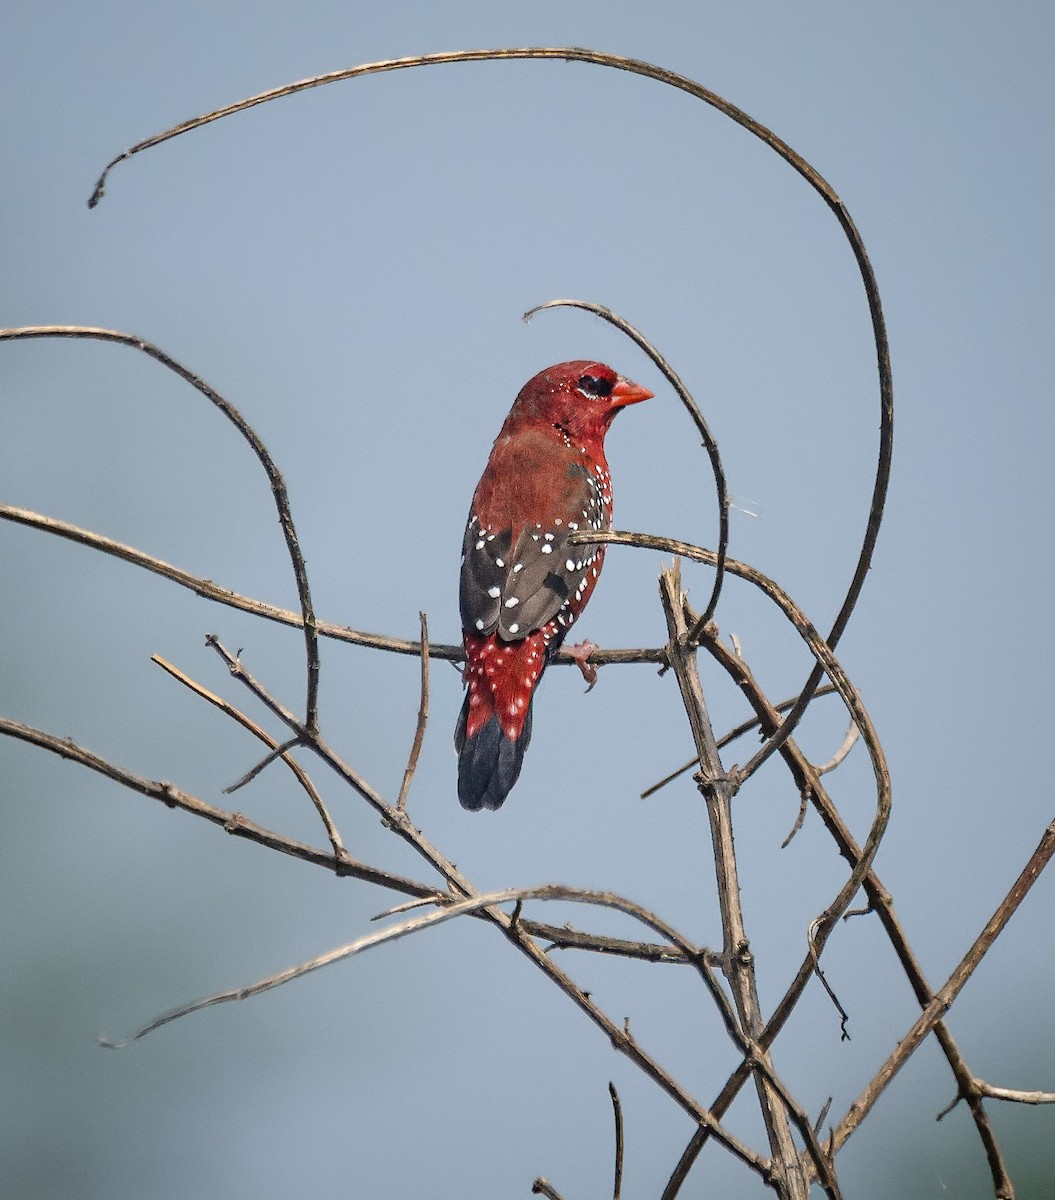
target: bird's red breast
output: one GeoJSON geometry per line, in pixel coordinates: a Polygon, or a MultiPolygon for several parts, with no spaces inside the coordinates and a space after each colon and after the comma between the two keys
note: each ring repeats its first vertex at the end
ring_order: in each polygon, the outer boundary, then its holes
{"type": "Polygon", "coordinates": [[[604,436],[619,408],[650,398],[651,392],[621,377],[602,363],[578,361],[556,365],[534,377],[521,391],[500,432],[474,495],[463,543],[460,601],[465,649],[467,695],[455,740],[462,757],[458,793],[465,808],[498,807],[515,781],[530,732],[531,701],[540,676],[589,599],[602,569],[604,545],[569,541],[577,531],[610,528],[612,509],[611,479],[604,453],[604,436]],[[516,761],[511,781],[503,790],[495,784],[493,754],[483,754],[479,739],[516,761]],[[515,756],[498,738],[498,734],[517,749],[515,756]]]}

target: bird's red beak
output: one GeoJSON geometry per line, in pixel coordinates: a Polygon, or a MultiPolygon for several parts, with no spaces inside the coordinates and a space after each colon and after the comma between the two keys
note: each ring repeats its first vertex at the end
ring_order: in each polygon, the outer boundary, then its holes
{"type": "Polygon", "coordinates": [[[611,394],[611,401],[615,407],[623,407],[652,398],[654,394],[642,386],[619,375],[611,394]]]}

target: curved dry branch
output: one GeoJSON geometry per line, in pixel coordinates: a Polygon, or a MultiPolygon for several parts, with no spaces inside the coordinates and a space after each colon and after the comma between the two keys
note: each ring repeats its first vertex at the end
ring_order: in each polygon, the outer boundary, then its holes
{"type": "Polygon", "coordinates": [[[415,731],[396,806],[400,811],[405,808],[409,788],[415,772],[423,742],[429,709],[430,680],[429,676],[430,646],[426,613],[423,611],[419,612],[421,643],[420,699],[415,731]]]}
{"type": "Polygon", "coordinates": [[[307,667],[307,691],[305,707],[305,725],[314,731],[318,723],[317,703],[319,668],[318,640],[306,568],[293,521],[285,482],[263,442],[237,409],[203,380],[154,344],[136,335],[110,329],[80,326],[32,326],[0,330],[0,341],[43,338],[58,338],[100,340],[126,346],[140,351],[172,371],[206,397],[242,435],[266,473],[274,499],[296,582],[304,631],[307,667]]]}
{"type": "Polygon", "coordinates": [[[559,307],[570,307],[593,313],[617,328],[631,339],[652,361],[675,391],[696,427],[710,460],[717,495],[719,534],[715,577],[710,598],[691,636],[698,638],[716,610],[724,579],[729,537],[729,502],[726,479],[716,440],[693,397],[680,378],[657,348],[634,326],[624,318],[607,307],[592,302],[574,299],[557,299],[537,306],[523,315],[527,322],[538,312],[559,307]]]}
{"type": "Polygon", "coordinates": [[[855,722],[851,721],[840,745],[826,762],[816,767],[818,775],[823,775],[831,772],[838,768],[846,758],[859,738],[859,731],[855,722]]]}
{"type": "MultiPolygon", "coordinates": [[[[515,931],[519,922],[519,905],[528,900],[580,903],[613,909],[634,918],[678,945],[687,959],[695,964],[728,1015],[727,1026],[735,1042],[752,1055],[754,1064],[796,1113],[798,1125],[809,1147],[827,1194],[838,1200],[839,1193],[827,1159],[819,1147],[807,1119],[748,1039],[739,1032],[725,999],[711,973],[705,950],[690,943],[684,936],[648,909],[616,893],[551,884],[537,887],[506,889],[457,901],[446,899],[436,911],[418,916],[370,934],[246,986],[225,989],[167,1011],[122,1040],[100,1039],[108,1048],[122,1048],[180,1018],[218,1004],[247,999],[375,947],[396,940],[463,915],[469,915],[512,902],[518,905],[509,925],[515,931]]],[[[737,1157],[763,1174],[769,1174],[758,1157],[709,1117],[702,1123],[737,1157]]]]}
{"type": "MultiPolygon", "coordinates": [[[[879,739],[857,692],[829,648],[799,608],[775,582],[745,564],[730,560],[726,565],[730,573],[747,579],[777,604],[802,637],[839,692],[869,750],[877,785],[876,812],[861,857],[852,863],[850,876],[836,897],[811,925],[809,952],[796,980],[796,999],[810,974],[819,970],[817,960],[838,918],[845,912],[868,873],[889,818],[890,800],[889,776],[879,739]]],[[[717,556],[713,552],[670,539],[611,531],[593,535],[599,540],[678,554],[714,565],[717,556]]],[[[701,756],[709,743],[713,743],[698,686],[692,696],[686,696],[685,655],[681,655],[675,664],[701,756]]],[[[664,572],[660,579],[674,650],[689,648],[688,626],[675,628],[681,586],[664,572]]],[[[714,745],[703,773],[709,813],[735,780],[722,771],[714,745]]],[[[668,1186],[667,1196],[675,1195],[706,1136],[700,1131],[694,1138],[668,1186]]],[[[747,1077],[745,1061],[718,1100],[730,1103],[747,1077]]],[[[772,1018],[758,1042],[765,1052],[786,1016],[786,1012],[778,1022],[772,1018]]],[[[776,1113],[771,1118],[771,1137],[781,1137],[776,1113]]],[[[718,889],[723,896],[736,891],[732,885],[718,889]]],[[[827,1157],[814,1159],[830,1166],[827,1157]]],[[[726,957],[730,958],[730,947],[726,945],[726,957]]]]}
{"type": "MultiPolygon", "coordinates": [[[[876,812],[859,861],[854,865],[849,878],[836,899],[818,919],[818,940],[822,940],[824,930],[830,930],[849,904],[868,872],[889,819],[890,805],[890,777],[878,735],[857,691],[829,646],[803,612],[780,586],[761,572],[745,563],[730,559],[725,563],[728,572],[753,584],[778,606],[809,648],[817,662],[817,669],[828,676],[841,697],[858,729],[870,755],[877,786],[876,812]]],[[[571,534],[569,541],[589,540],[671,553],[715,566],[718,559],[715,552],[674,539],[614,530],[571,534]]],[[[754,758],[745,769],[733,769],[738,782],[743,782],[754,769],[754,758]]]]}
{"type": "Polygon", "coordinates": [[[624,1137],[622,1107],[618,1093],[613,1082],[609,1081],[609,1092],[613,1107],[613,1113],[615,1128],[613,1200],[621,1200],[624,1150],[624,1137]]]}
{"type": "MultiPolygon", "coordinates": [[[[297,965],[268,976],[252,984],[223,990],[174,1008],[148,1023],[122,1041],[108,1043],[113,1048],[121,1048],[181,1017],[221,1003],[250,998],[365,951],[463,915],[473,915],[486,908],[531,900],[577,903],[607,908],[624,913],[666,937],[679,948],[686,961],[695,964],[705,978],[709,970],[707,950],[694,945],[655,914],[633,901],[611,892],[549,884],[534,887],[505,889],[460,900],[452,900],[449,894],[437,894],[420,902],[436,904],[438,909],[364,936],[297,965]]],[[[737,1034],[734,1039],[743,1046],[746,1040],[737,1034]]],[[[513,919],[514,926],[521,922],[518,913],[513,919]]]]}
{"type": "MultiPolygon", "coordinates": [[[[93,208],[103,196],[110,171],[118,164],[147,149],[212,122],[262,104],[320,86],[360,77],[425,66],[486,61],[529,60],[555,60],[580,63],[636,74],[677,89],[713,107],[767,145],[785,161],[817,192],[836,218],[851,248],[865,291],[874,338],[880,398],[880,442],[868,518],[852,579],[826,641],[834,650],[858,601],[871,561],[882,520],[889,483],[893,443],[893,387],[888,338],[877,281],[861,236],[846,206],[825,178],[771,130],[714,92],[687,77],[644,61],[578,47],[524,47],[457,51],[412,56],[374,62],[319,75],[264,92],[184,122],[140,142],[113,159],[102,172],[88,203],[93,208]]],[[[781,745],[797,725],[824,673],[818,664],[810,674],[795,705],[767,744],[758,753],[750,765],[753,771],[781,745]]]]}

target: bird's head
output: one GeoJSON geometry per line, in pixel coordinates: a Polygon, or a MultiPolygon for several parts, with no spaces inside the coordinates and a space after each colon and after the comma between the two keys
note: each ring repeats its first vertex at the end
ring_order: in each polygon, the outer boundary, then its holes
{"type": "Polygon", "coordinates": [[[507,426],[553,426],[572,441],[585,445],[602,439],[620,408],[652,398],[653,392],[619,375],[607,364],[586,360],[576,360],[551,366],[535,376],[523,386],[509,415],[507,426]]]}

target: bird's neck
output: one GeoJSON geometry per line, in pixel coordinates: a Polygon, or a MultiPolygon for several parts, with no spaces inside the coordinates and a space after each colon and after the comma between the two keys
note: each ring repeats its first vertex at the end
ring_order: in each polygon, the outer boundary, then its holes
{"type": "Polygon", "coordinates": [[[577,457],[606,466],[604,450],[604,429],[574,427],[560,421],[537,418],[530,421],[507,421],[500,434],[499,441],[505,438],[517,439],[526,436],[531,440],[537,437],[572,451],[577,457]]]}

